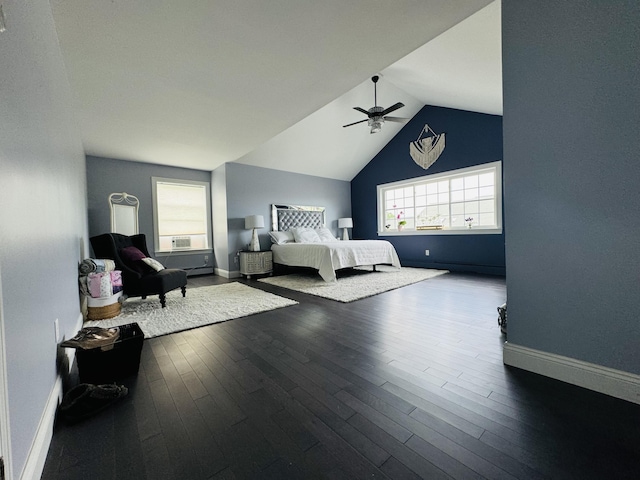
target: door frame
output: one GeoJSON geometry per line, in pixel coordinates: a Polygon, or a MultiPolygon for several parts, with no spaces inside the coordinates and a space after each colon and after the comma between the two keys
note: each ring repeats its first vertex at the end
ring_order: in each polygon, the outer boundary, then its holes
{"type": "Polygon", "coordinates": [[[7,368],[5,342],[4,315],[3,312],[4,308],[3,297],[2,280],[1,263],[0,266],[0,457],[4,459],[4,479],[13,479],[10,434],[10,421],[8,396],[7,377],[7,368]]]}

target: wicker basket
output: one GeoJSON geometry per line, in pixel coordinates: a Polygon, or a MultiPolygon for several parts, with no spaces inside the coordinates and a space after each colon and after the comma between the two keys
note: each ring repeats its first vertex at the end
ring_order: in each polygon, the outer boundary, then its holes
{"type": "Polygon", "coordinates": [[[115,317],[119,315],[121,311],[121,304],[117,301],[113,304],[104,306],[94,307],[88,307],[87,320],[102,320],[111,318],[115,317]]]}

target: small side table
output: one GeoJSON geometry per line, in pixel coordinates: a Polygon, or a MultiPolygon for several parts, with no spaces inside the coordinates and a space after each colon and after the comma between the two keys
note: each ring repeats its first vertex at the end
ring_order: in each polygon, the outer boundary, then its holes
{"type": "Polygon", "coordinates": [[[241,275],[245,275],[248,280],[252,275],[261,274],[271,274],[273,270],[273,259],[272,250],[266,251],[240,251],[240,271],[241,275]]]}

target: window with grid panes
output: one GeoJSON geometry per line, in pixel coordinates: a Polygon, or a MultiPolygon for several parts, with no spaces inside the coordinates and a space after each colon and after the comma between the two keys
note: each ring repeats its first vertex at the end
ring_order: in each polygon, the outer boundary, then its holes
{"type": "Polygon", "coordinates": [[[412,179],[378,186],[379,234],[406,232],[417,234],[460,233],[501,233],[502,201],[501,182],[502,184],[501,161],[412,179]]]}

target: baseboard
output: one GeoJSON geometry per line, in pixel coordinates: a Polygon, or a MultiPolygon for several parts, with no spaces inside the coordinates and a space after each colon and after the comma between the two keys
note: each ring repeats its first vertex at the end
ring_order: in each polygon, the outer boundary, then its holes
{"type": "MultiPolygon", "coordinates": [[[[47,400],[45,408],[42,415],[30,450],[23,470],[20,476],[20,480],[28,480],[41,478],[52,438],[57,409],[63,397],[63,382],[62,375],[68,375],[75,360],[76,349],[66,348],[64,352],[68,360],[66,364],[70,370],[66,372],[59,372],[53,387],[47,400]]],[[[81,312],[76,321],[77,326],[76,331],[82,328],[83,320],[81,312]]]]}
{"type": "Polygon", "coordinates": [[[480,265],[464,264],[460,264],[441,262],[417,261],[405,260],[401,260],[402,266],[420,268],[424,268],[444,270],[448,270],[451,272],[470,273],[495,276],[505,276],[505,267],[503,266],[480,265]]]}
{"type": "Polygon", "coordinates": [[[39,423],[35,437],[24,468],[20,477],[21,480],[29,480],[41,478],[52,437],[56,410],[62,397],[62,378],[58,376],[47,401],[45,409],[39,423]]]}
{"type": "Polygon", "coordinates": [[[631,402],[640,405],[640,375],[630,373],[590,363],[559,355],[505,342],[503,352],[503,362],[507,365],[515,367],[562,381],[631,402]]]}
{"type": "Polygon", "coordinates": [[[223,277],[229,279],[242,277],[239,271],[231,271],[218,268],[215,268],[214,272],[215,274],[223,277]]]}
{"type": "Polygon", "coordinates": [[[213,274],[214,272],[214,268],[212,267],[197,267],[193,268],[187,269],[187,276],[193,276],[200,275],[213,274]]]}

